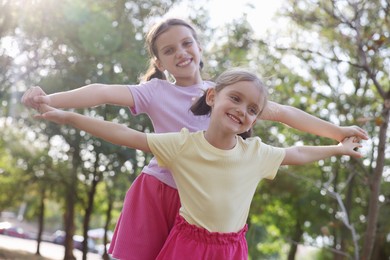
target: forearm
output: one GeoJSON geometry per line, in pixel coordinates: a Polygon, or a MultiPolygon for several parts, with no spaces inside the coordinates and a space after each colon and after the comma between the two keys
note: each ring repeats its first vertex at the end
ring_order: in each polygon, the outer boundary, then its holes
{"type": "Polygon", "coordinates": [[[291,106],[281,105],[273,102],[269,102],[267,109],[261,119],[276,121],[283,123],[289,126],[298,130],[319,136],[325,137],[340,141],[343,139],[342,133],[340,127],[331,123],[311,115],[301,110],[291,106]]]}
{"type": "Polygon", "coordinates": [[[126,86],[122,85],[111,85],[99,84],[97,83],[84,86],[70,91],[60,92],[48,95],[50,101],[49,104],[50,106],[58,108],[87,108],[96,106],[104,104],[112,104],[125,106],[130,105],[132,100],[129,95],[129,91],[126,86]]]}
{"type": "Polygon", "coordinates": [[[77,113],[71,112],[65,112],[63,123],[84,131],[92,135],[117,145],[126,146],[130,148],[139,149],[144,151],[149,152],[149,149],[146,140],[146,134],[132,129],[127,127],[127,126],[111,122],[90,117],[82,115],[77,113]]]}
{"type": "Polygon", "coordinates": [[[299,109],[290,106],[286,106],[288,111],[283,119],[284,123],[298,130],[319,136],[325,137],[340,141],[342,140],[341,134],[339,130],[339,126],[331,123],[309,114],[299,109]]]}
{"type": "Polygon", "coordinates": [[[338,156],[344,154],[341,146],[337,145],[331,145],[327,146],[301,146],[291,147],[286,149],[286,156],[282,164],[285,165],[301,165],[325,159],[334,156],[338,156]]]}

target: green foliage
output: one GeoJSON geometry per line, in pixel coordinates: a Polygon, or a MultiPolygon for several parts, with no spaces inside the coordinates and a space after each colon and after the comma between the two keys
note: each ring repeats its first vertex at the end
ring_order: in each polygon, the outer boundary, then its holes
{"type": "Polygon", "coordinates": [[[19,170],[14,168],[15,162],[11,155],[4,147],[4,143],[1,141],[2,145],[0,147],[0,190],[2,191],[0,195],[0,212],[8,208],[13,207],[18,204],[20,204],[23,197],[23,194],[20,192],[13,192],[19,190],[18,187],[20,187],[21,183],[22,176],[19,170]],[[14,194],[14,196],[9,196],[9,194],[14,194]]]}
{"type": "MultiPolygon", "coordinates": [[[[330,122],[343,126],[359,124],[367,130],[373,140],[365,143],[366,158],[362,160],[349,160],[345,158],[334,158],[305,166],[282,167],[274,181],[263,181],[255,194],[249,217],[249,230],[247,235],[251,259],[285,259],[286,252],[297,244],[310,243],[317,247],[316,239],[326,241],[325,247],[315,259],[330,259],[335,256],[329,249],[342,248],[343,253],[353,256],[355,246],[351,238],[351,231],[346,228],[340,216],[341,206],[346,206],[350,222],[362,238],[366,228],[370,178],[373,174],[376,162],[379,130],[383,118],[384,98],[378,90],[378,84],[388,93],[389,36],[385,1],[322,1],[290,0],[283,6],[284,16],[289,18],[288,31],[273,30],[277,36],[271,34],[257,40],[245,14],[222,28],[208,28],[208,12],[195,0],[190,20],[198,26],[204,52],[204,78],[212,78],[230,66],[244,66],[256,70],[270,88],[270,99],[279,103],[296,107],[330,122]],[[377,82],[372,80],[361,62],[364,52],[377,82]],[[338,193],[344,205],[338,204],[331,191],[338,193]],[[290,44],[277,44],[285,36],[290,44]],[[355,10],[360,10],[361,17],[357,21],[355,10]]],[[[0,144],[0,191],[0,210],[18,207],[23,201],[28,203],[27,218],[35,218],[42,189],[48,194],[45,220],[50,230],[64,228],[57,220],[63,218],[67,193],[72,190],[76,196],[76,232],[81,234],[84,211],[93,182],[98,181],[90,227],[101,227],[105,222],[105,214],[110,204],[114,206],[110,228],[114,228],[127,189],[151,156],[103,142],[85,133],[69,128],[32,120],[31,115],[19,105],[19,98],[27,86],[39,85],[48,93],[70,90],[94,82],[126,84],[137,83],[139,75],[147,68],[147,58],[143,43],[143,36],[151,22],[179,1],[118,1],[66,0],[24,1],[0,1],[0,42],[12,39],[19,49],[19,59],[2,49],[0,60],[0,99],[2,120],[9,116],[13,116],[14,122],[2,125],[0,144]],[[19,189],[22,184],[28,189],[19,189]],[[11,193],[15,196],[4,196],[11,193]]],[[[259,122],[254,131],[266,143],[277,146],[332,144],[336,141],[300,132],[274,122],[259,122]]],[[[141,131],[153,131],[151,124],[146,116],[133,117],[128,109],[107,105],[78,112],[126,124],[141,131]]],[[[381,212],[378,223],[377,254],[385,258],[390,255],[386,238],[390,232],[388,216],[389,178],[385,175],[381,187],[381,212]]],[[[383,163],[389,165],[388,154],[383,163]]]]}
{"type": "Polygon", "coordinates": [[[292,0],[283,14],[288,16],[296,27],[294,35],[299,41],[292,45],[290,49],[282,49],[289,54],[298,57],[309,72],[307,77],[317,89],[310,97],[317,101],[317,107],[313,104],[307,107],[311,113],[318,114],[336,123],[344,125],[361,124],[368,132],[370,136],[379,141],[376,146],[370,142],[366,144],[367,149],[366,156],[363,163],[352,160],[344,163],[330,172],[336,177],[333,184],[334,189],[341,195],[348,210],[349,219],[359,235],[368,239],[359,240],[359,244],[353,244],[350,239],[351,231],[344,228],[342,222],[336,215],[330,232],[335,243],[331,246],[341,248],[342,252],[358,257],[357,253],[365,242],[364,251],[368,251],[369,235],[363,235],[366,231],[365,221],[376,221],[372,211],[368,212],[367,201],[370,195],[377,201],[377,195],[373,191],[377,185],[385,188],[381,179],[373,176],[381,174],[383,164],[379,161],[376,167],[374,161],[381,156],[376,157],[376,151],[380,154],[379,147],[388,141],[380,135],[378,125],[386,132],[387,126],[382,124],[383,120],[382,115],[386,115],[386,105],[377,101],[389,94],[388,81],[384,82],[383,77],[388,69],[389,56],[383,52],[388,52],[388,47],[383,44],[388,34],[388,23],[386,19],[389,4],[382,1],[372,1],[368,2],[360,1],[351,2],[345,1],[318,1],[292,0]],[[317,43],[311,40],[310,35],[318,37],[317,43]],[[371,190],[366,189],[369,181],[371,190]],[[380,169],[374,175],[374,168],[380,169]],[[353,204],[354,199],[359,205],[353,204]],[[369,20],[376,21],[370,24],[369,20]]]}

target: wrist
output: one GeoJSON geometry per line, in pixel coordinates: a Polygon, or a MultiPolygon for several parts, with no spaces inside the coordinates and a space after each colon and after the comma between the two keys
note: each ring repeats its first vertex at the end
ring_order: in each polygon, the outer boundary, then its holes
{"type": "Polygon", "coordinates": [[[342,128],[340,126],[336,126],[335,124],[336,129],[335,127],[334,131],[331,131],[331,136],[332,134],[331,138],[339,142],[341,142],[342,141],[344,136],[343,135],[342,128]]]}
{"type": "Polygon", "coordinates": [[[77,116],[77,114],[73,112],[68,111],[64,111],[64,115],[63,119],[64,124],[73,126],[74,124],[75,119],[77,116]]]}

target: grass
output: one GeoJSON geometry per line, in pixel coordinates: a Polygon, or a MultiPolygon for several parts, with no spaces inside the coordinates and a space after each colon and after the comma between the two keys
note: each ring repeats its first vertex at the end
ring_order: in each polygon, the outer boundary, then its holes
{"type": "Polygon", "coordinates": [[[19,260],[23,259],[36,260],[49,260],[51,259],[47,258],[30,253],[4,249],[2,248],[0,248],[0,259],[3,260],[19,260]]]}

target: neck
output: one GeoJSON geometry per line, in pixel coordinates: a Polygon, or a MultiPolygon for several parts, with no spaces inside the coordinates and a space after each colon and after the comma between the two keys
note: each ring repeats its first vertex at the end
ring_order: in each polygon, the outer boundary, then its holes
{"type": "Polygon", "coordinates": [[[195,75],[197,76],[187,77],[176,77],[176,85],[181,86],[185,86],[183,87],[190,86],[198,84],[201,84],[203,81],[200,75],[195,75]]]}
{"type": "Polygon", "coordinates": [[[219,149],[224,150],[229,150],[233,149],[236,145],[237,141],[236,135],[230,135],[232,134],[225,135],[222,133],[218,133],[211,131],[209,129],[205,131],[204,136],[207,141],[213,146],[219,149]]]}

